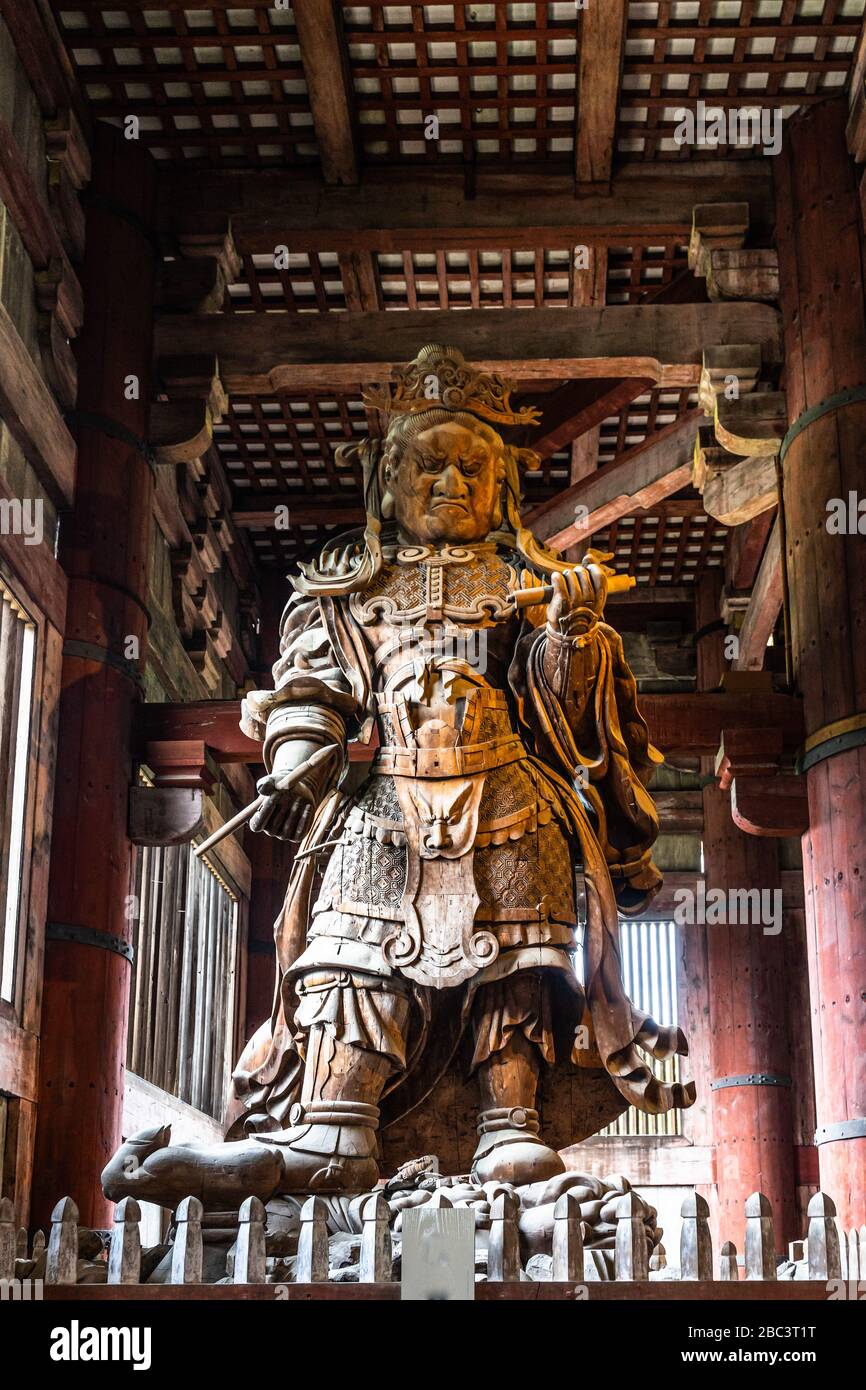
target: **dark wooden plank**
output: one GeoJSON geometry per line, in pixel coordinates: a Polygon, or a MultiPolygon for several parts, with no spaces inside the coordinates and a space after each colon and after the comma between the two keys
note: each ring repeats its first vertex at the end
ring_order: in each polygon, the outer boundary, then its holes
{"type": "Polygon", "coordinates": [[[381,380],[413,357],[424,342],[449,342],[460,348],[474,365],[522,380],[640,377],[673,387],[697,385],[705,343],[759,343],[767,366],[780,361],[779,315],[767,304],[721,303],[583,308],[448,312],[426,311],[394,313],[386,322],[376,313],[305,315],[301,324],[295,314],[161,316],[156,322],[155,351],[163,362],[196,356],[205,340],[218,356],[222,381],[230,394],[262,395],[295,388],[356,386],[359,380],[381,380]]]}
{"type": "Polygon", "coordinates": [[[84,130],[89,129],[89,117],[68,56],[51,11],[50,0],[0,0],[0,12],[8,27],[18,55],[44,116],[52,117],[65,107],[72,105],[84,130]]]}
{"type": "Polygon", "coordinates": [[[575,199],[573,174],[551,173],[537,167],[525,170],[478,169],[470,198],[452,170],[400,168],[365,169],[363,197],[350,189],[332,188],[324,194],[318,176],[293,170],[290,198],[283,171],[212,172],[189,169],[161,174],[161,219],[168,229],[195,225],[208,211],[231,214],[234,239],[240,254],[272,254],[275,246],[285,244],[291,250],[432,250],[475,246],[522,247],[557,247],[609,242],[653,244],[670,237],[689,237],[695,205],[719,201],[719,188],[733,179],[739,199],[748,201],[753,235],[772,228],[771,172],[764,159],[626,167],[615,176],[609,194],[591,194],[575,199]]]}
{"type": "MultiPolygon", "coordinates": [[[[789,1281],[709,1282],[687,1281],[657,1282],[621,1282],[576,1284],[484,1282],[474,1286],[477,1301],[521,1301],[672,1302],[827,1302],[827,1281],[789,1281]]],[[[46,1301],[98,1302],[103,1301],[260,1301],[275,1302],[275,1285],[147,1285],[85,1285],[67,1286],[45,1285],[43,1295],[46,1301]]],[[[280,1300],[298,1302],[347,1302],[400,1301],[401,1284],[286,1284],[279,1285],[280,1300]]]]}

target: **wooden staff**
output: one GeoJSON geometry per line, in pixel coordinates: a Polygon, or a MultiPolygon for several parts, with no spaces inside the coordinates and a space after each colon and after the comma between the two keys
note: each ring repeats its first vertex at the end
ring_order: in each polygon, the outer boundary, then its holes
{"type": "MultiPolygon", "coordinates": [[[[512,593],[512,599],[516,608],[520,609],[550,601],[553,596],[553,584],[517,590],[512,593]]],[[[636,578],[631,575],[613,575],[608,580],[608,592],[627,592],[636,585],[636,578]]]]}
{"type": "MultiPolygon", "coordinates": [[[[221,826],[201,844],[193,848],[194,857],[199,857],[222,840],[245,824],[267,800],[267,795],[259,795],[249,804],[221,826]]],[[[297,768],[285,775],[286,779],[280,791],[288,791],[307,774],[313,771],[333,753],[337,745],[329,744],[319,749],[306,761],[297,768]]]]}

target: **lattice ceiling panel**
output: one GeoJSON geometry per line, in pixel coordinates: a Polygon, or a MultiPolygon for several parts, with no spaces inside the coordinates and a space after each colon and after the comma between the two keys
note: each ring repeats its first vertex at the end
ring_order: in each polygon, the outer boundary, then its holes
{"type": "Polygon", "coordinates": [[[723,564],[727,529],[703,512],[699,501],[671,499],[646,512],[623,518],[592,538],[594,546],[614,553],[613,565],[617,572],[635,574],[639,585],[677,585],[695,583],[706,568],[723,564]]]}
{"type": "Polygon", "coordinates": [[[566,158],[573,152],[578,41],[578,9],[570,0],[533,3],[410,4],[343,7],[353,92],[365,157],[372,161],[414,158],[433,160],[523,161],[556,156],[566,158]]]}
{"type": "MultiPolygon", "coordinates": [[[[369,162],[426,161],[453,163],[554,162],[568,168],[573,160],[580,15],[573,0],[526,3],[387,4],[378,3],[342,6],[351,102],[363,157],[369,162]]],[[[100,115],[117,122],[136,114],[141,138],[161,161],[237,166],[317,164],[317,147],[293,11],[262,0],[236,6],[224,0],[203,0],[199,3],[111,4],[103,0],[51,0],[87,97],[100,115]]],[[[844,88],[866,0],[631,0],[616,145],[619,160],[714,157],[716,150],[674,143],[679,108],[694,110],[699,100],[728,109],[746,104],[790,114],[800,106],[844,88]]]]}
{"type": "Polygon", "coordinates": [[[697,391],[654,389],[634,401],[619,414],[602,423],[599,443],[599,466],[611,462],[644,441],[647,436],[665,428],[698,406],[697,391]]]}
{"type": "MultiPolygon", "coordinates": [[[[698,102],[725,109],[748,107],[780,111],[785,119],[801,106],[837,93],[845,86],[864,13],[864,0],[645,0],[630,4],[619,114],[618,151],[620,158],[718,158],[718,149],[678,144],[674,138],[682,107],[695,112],[698,102]]],[[[728,155],[751,153],[725,141],[721,153],[728,155]]]]}
{"type": "MultiPolygon", "coordinates": [[[[360,388],[338,396],[315,393],[285,393],[270,399],[233,395],[224,419],[214,426],[214,440],[236,493],[246,498],[261,497],[264,505],[270,505],[269,495],[286,494],[317,507],[324,493],[327,501],[342,497],[356,501],[361,495],[361,469],[337,466],[332,453],[338,444],[363,437],[369,430],[360,388]]],[[[545,500],[568,480],[569,452],[564,450],[543,461],[541,469],[524,477],[525,490],[532,503],[545,500]]]]}
{"type": "MultiPolygon", "coordinates": [[[[378,252],[370,260],[371,280],[375,288],[376,307],[387,309],[446,309],[502,307],[568,307],[580,302],[576,293],[575,247],[528,250],[490,247],[482,249],[378,252]]],[[[241,276],[228,289],[226,310],[310,312],[343,312],[356,307],[347,296],[339,254],[322,250],[290,253],[285,268],[275,269],[273,257],[244,255],[241,276]]],[[[671,240],[664,243],[615,246],[608,249],[607,304],[634,303],[659,290],[687,269],[687,247],[683,241],[671,240]]]]}
{"type": "Polygon", "coordinates": [[[316,164],[318,153],[292,10],[259,1],[236,7],[223,3],[154,5],[52,0],[56,17],[85,94],[97,114],[120,123],[130,114],[139,117],[139,138],[162,163],[187,161],[218,165],[316,164]]]}

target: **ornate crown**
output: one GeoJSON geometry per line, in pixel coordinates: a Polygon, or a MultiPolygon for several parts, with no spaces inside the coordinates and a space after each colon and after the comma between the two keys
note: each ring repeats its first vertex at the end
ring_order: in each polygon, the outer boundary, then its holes
{"type": "Polygon", "coordinates": [[[433,344],[422,348],[414,360],[397,372],[391,390],[381,393],[372,388],[363,394],[365,403],[389,416],[418,413],[438,406],[453,411],[465,411],[498,425],[531,425],[540,422],[540,412],[532,406],[513,411],[509,399],[515,384],[495,373],[484,373],[467,364],[462,353],[456,348],[433,344]]]}

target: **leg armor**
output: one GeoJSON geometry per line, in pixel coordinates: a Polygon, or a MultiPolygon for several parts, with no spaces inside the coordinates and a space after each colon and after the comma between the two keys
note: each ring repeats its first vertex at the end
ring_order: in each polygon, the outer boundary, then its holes
{"type": "Polygon", "coordinates": [[[520,1183],[539,1181],[565,1171],[561,1157],[541,1140],[538,1112],[535,1106],[538,1079],[543,1062],[554,1062],[550,1015],[549,982],[544,971],[524,970],[479,988],[472,1015],[475,1046],[472,1069],[477,1072],[480,1092],[479,1139],[471,1170],[478,1181],[499,1180],[520,1183]]]}

